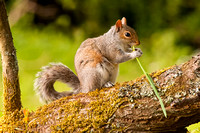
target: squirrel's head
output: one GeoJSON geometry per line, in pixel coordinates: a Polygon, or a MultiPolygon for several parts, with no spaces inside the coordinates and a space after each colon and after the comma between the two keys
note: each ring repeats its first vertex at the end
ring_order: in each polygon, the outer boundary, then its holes
{"type": "Polygon", "coordinates": [[[121,39],[122,43],[125,44],[129,45],[131,48],[133,45],[136,46],[140,44],[140,40],[139,42],[138,37],[134,29],[128,26],[127,23],[126,19],[124,16],[121,20],[117,20],[116,24],[115,25],[115,29],[118,34],[120,39],[121,39]]]}

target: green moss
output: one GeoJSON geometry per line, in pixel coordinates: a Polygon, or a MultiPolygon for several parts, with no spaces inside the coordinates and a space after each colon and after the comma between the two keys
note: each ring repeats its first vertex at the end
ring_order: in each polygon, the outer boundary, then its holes
{"type": "Polygon", "coordinates": [[[30,119],[36,119],[30,123],[29,122],[29,127],[36,127],[39,125],[44,125],[49,121],[50,117],[47,117],[51,114],[52,116],[53,114],[56,119],[56,124],[52,124],[51,129],[56,132],[60,131],[69,132],[84,132],[90,130],[98,131],[100,132],[104,130],[103,125],[107,124],[108,120],[115,112],[120,105],[124,102],[125,102],[124,99],[118,97],[119,89],[114,89],[117,88],[119,87],[115,85],[115,88],[106,88],[99,90],[94,91],[87,94],[79,94],[74,97],[78,97],[78,99],[71,101],[67,101],[72,98],[74,96],[63,98],[48,105],[46,105],[36,111],[34,115],[32,115],[30,119]],[[92,101],[88,103],[86,98],[87,98],[92,101]],[[111,92],[106,90],[111,89],[111,92]]]}
{"type": "Polygon", "coordinates": [[[0,124],[0,132],[23,132],[21,131],[26,132],[27,123],[24,120],[24,116],[25,118],[23,111],[15,110],[14,112],[10,113],[10,116],[8,117],[1,117],[0,124]],[[15,121],[12,120],[14,119],[15,121]],[[8,119],[5,119],[6,118],[8,119]]]}
{"type": "Polygon", "coordinates": [[[18,78],[14,81],[10,81],[6,76],[3,76],[3,87],[4,85],[3,93],[4,111],[4,115],[1,119],[1,128],[3,131],[7,131],[10,132],[14,130],[18,129],[16,125],[17,125],[18,121],[22,118],[21,114],[19,110],[21,109],[21,105],[20,92],[18,78]]]}
{"type": "Polygon", "coordinates": [[[7,112],[8,114],[14,112],[16,109],[19,110],[21,109],[21,106],[20,91],[18,77],[15,81],[11,81],[5,76],[3,76],[3,88],[4,86],[3,93],[4,91],[3,95],[4,109],[4,116],[6,115],[7,118],[7,112]]]}

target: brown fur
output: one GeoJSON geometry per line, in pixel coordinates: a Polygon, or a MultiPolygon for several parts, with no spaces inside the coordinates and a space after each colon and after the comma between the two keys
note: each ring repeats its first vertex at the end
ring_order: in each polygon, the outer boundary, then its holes
{"type": "Polygon", "coordinates": [[[47,102],[52,101],[61,97],[78,93],[83,92],[81,93],[86,93],[94,90],[98,88],[107,87],[112,86],[116,79],[118,74],[118,64],[133,59],[142,55],[142,51],[139,49],[132,51],[131,47],[134,45],[139,45],[139,41],[135,31],[131,27],[127,26],[125,17],[121,20],[118,20],[115,25],[111,27],[109,31],[103,35],[95,38],[91,38],[84,41],[79,48],[75,56],[75,67],[77,76],[67,67],[61,64],[54,64],[50,66],[46,67],[40,72],[37,74],[37,78],[35,82],[35,88],[39,94],[42,99],[47,102]],[[59,80],[65,83],[70,84],[73,89],[73,92],[58,92],[54,89],[53,85],[56,80],[59,80]],[[131,36],[125,36],[127,31],[131,36]]]}

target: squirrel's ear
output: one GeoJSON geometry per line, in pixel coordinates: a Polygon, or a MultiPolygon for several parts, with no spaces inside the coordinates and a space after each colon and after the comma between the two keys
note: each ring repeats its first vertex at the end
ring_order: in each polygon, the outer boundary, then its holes
{"type": "Polygon", "coordinates": [[[125,17],[123,17],[122,20],[121,20],[123,25],[127,25],[127,21],[125,17]]]}
{"type": "Polygon", "coordinates": [[[116,25],[115,23],[117,33],[119,30],[120,32],[121,27],[122,29],[122,24],[121,20],[117,20],[116,25]]]}

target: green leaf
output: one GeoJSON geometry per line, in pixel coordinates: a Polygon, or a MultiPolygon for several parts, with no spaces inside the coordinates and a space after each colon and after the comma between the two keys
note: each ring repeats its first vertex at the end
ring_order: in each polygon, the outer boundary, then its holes
{"type": "Polygon", "coordinates": [[[186,127],[189,132],[192,133],[199,133],[200,131],[200,122],[193,124],[187,127],[186,127]]]}

